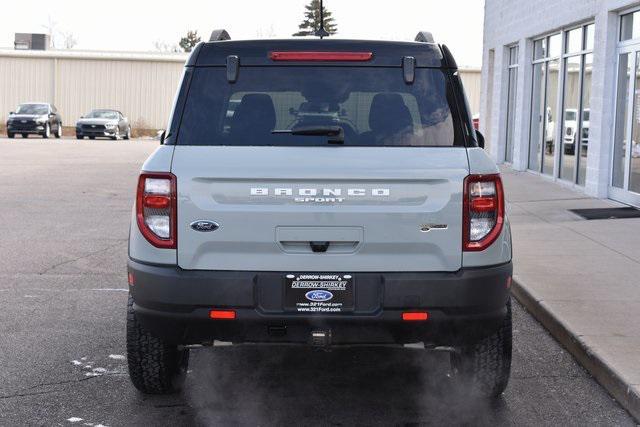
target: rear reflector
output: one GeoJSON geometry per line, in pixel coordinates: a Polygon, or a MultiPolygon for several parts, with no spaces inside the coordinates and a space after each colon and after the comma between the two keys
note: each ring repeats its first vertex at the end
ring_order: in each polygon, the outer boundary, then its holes
{"type": "Polygon", "coordinates": [[[236,318],[236,314],[235,311],[231,310],[210,310],[209,315],[210,319],[221,320],[231,320],[236,318]]]}
{"type": "Polygon", "coordinates": [[[169,196],[149,195],[145,195],[143,199],[143,203],[144,207],[156,209],[166,209],[170,207],[171,200],[169,196]]]}
{"type": "Polygon", "coordinates": [[[298,52],[291,51],[287,52],[270,52],[269,56],[271,60],[276,61],[333,61],[338,62],[367,61],[371,60],[373,56],[373,52],[330,52],[296,51],[298,52]]]}
{"type": "Polygon", "coordinates": [[[135,281],[133,273],[129,272],[128,273],[128,284],[131,286],[133,286],[135,282],[135,281]]]}
{"type": "Polygon", "coordinates": [[[478,197],[471,199],[471,210],[478,212],[493,212],[496,208],[496,201],[494,197],[478,197]]]}
{"type": "Polygon", "coordinates": [[[402,313],[402,320],[405,321],[424,321],[428,320],[428,313],[426,312],[406,312],[402,313]]]}

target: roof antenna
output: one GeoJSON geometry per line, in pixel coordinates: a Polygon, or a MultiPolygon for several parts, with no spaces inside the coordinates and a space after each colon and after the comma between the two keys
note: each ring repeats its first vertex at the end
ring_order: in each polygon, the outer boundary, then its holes
{"type": "Polygon", "coordinates": [[[324,15],[323,4],[323,0],[319,0],[320,2],[320,28],[315,32],[315,36],[317,36],[321,39],[330,35],[326,30],[324,27],[324,15]]]}

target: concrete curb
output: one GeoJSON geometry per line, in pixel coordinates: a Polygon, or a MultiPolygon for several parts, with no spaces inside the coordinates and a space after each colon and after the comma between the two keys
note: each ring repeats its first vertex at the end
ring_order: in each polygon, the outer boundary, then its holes
{"type": "Polygon", "coordinates": [[[601,355],[597,354],[577,335],[573,333],[565,322],[548,308],[544,301],[536,299],[521,280],[514,276],[512,286],[512,293],[521,304],[542,324],[561,345],[567,349],[588,372],[638,421],[640,421],[640,396],[619,374],[614,368],[608,365],[606,360],[601,355]]]}

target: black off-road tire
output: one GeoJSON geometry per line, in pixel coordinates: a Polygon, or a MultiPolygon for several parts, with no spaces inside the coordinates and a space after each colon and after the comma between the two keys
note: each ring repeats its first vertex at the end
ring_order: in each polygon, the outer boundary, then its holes
{"type": "Polygon", "coordinates": [[[510,374],[512,355],[512,315],[511,300],[509,299],[507,306],[507,313],[500,328],[495,332],[474,344],[460,348],[458,352],[451,355],[451,360],[453,371],[461,386],[469,389],[471,395],[483,398],[494,398],[499,396],[503,393],[507,386],[510,374]]]}
{"type": "Polygon", "coordinates": [[[185,380],[189,359],[189,350],[180,348],[176,345],[171,345],[152,335],[141,326],[137,320],[133,307],[133,298],[129,296],[127,311],[127,320],[126,331],[128,366],[130,378],[135,387],[143,393],[152,394],[167,394],[179,392],[185,380]]]}
{"type": "Polygon", "coordinates": [[[7,133],[8,138],[13,139],[15,136],[15,134],[10,132],[7,133]]]}

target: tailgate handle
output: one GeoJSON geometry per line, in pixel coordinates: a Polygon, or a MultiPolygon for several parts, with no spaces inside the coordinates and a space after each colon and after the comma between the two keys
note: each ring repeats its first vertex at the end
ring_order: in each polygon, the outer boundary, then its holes
{"type": "Polygon", "coordinates": [[[330,242],[315,242],[311,241],[313,242],[309,242],[311,248],[314,253],[322,253],[327,252],[328,249],[330,245],[330,242]]]}
{"type": "Polygon", "coordinates": [[[298,254],[307,254],[316,253],[320,254],[327,253],[337,254],[342,253],[344,254],[356,252],[362,244],[364,239],[364,231],[362,227],[344,227],[318,226],[314,227],[294,226],[280,226],[276,228],[276,234],[275,239],[277,244],[284,252],[298,254]]]}

